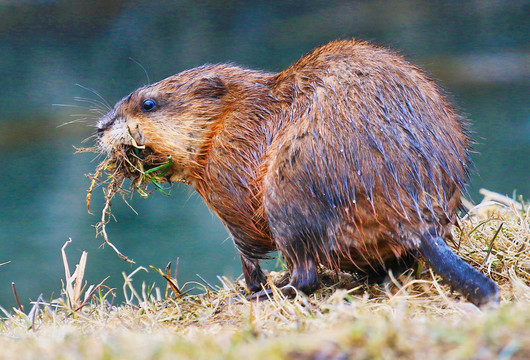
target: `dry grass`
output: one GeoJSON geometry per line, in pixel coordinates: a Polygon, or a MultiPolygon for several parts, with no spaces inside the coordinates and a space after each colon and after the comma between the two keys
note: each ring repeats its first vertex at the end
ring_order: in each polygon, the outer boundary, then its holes
{"type": "MultiPolygon", "coordinates": [[[[412,358],[431,359],[445,358],[450,359],[530,359],[530,207],[522,202],[513,202],[505,198],[498,198],[503,204],[492,205],[488,199],[474,208],[462,220],[461,230],[455,229],[456,249],[462,257],[496,280],[501,290],[501,303],[498,307],[481,309],[462,300],[427,269],[394,277],[381,286],[363,284],[350,275],[321,273],[325,287],[311,297],[301,295],[292,300],[285,299],[275,286],[271,300],[250,302],[240,295],[241,283],[222,278],[223,287],[213,292],[206,285],[202,295],[185,295],[187,285],[179,287],[175,278],[171,280],[180,293],[180,297],[164,297],[159,289],[133,289],[129,276],[125,276],[124,289],[127,301],[119,306],[109,305],[110,295],[102,284],[84,289],[82,274],[86,258],[82,259],[73,275],[65,268],[66,282],[62,297],[51,302],[39,301],[27,314],[17,310],[3,312],[5,317],[0,323],[2,357],[58,359],[68,358],[135,359],[151,358],[162,359],[282,359],[412,358]]],[[[270,273],[270,282],[281,283],[284,273],[270,273]]]]}
{"type": "MultiPolygon", "coordinates": [[[[104,185],[103,190],[105,201],[101,214],[101,219],[96,225],[96,236],[102,236],[105,244],[109,245],[121,259],[134,264],[135,262],[119,251],[115,245],[110,241],[106,230],[106,226],[112,217],[111,208],[111,200],[120,193],[124,202],[130,207],[126,199],[127,194],[137,191],[141,197],[147,197],[155,190],[148,190],[149,185],[153,184],[156,189],[167,195],[161,184],[168,181],[166,175],[173,165],[172,157],[166,158],[153,154],[151,150],[137,144],[134,138],[130,136],[131,145],[124,145],[116,148],[99,163],[94,173],[87,175],[92,181],[86,196],[87,209],[90,214],[92,194],[97,185],[104,185]],[[130,189],[124,188],[124,179],[131,179],[130,189]]],[[[79,152],[89,152],[100,153],[101,150],[97,147],[75,149],[79,152]]]]}

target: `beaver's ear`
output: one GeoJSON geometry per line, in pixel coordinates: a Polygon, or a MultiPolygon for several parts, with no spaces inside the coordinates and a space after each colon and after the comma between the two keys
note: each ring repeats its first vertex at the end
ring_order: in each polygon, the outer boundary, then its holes
{"type": "Polygon", "coordinates": [[[202,78],[197,84],[195,91],[197,94],[202,96],[216,99],[220,99],[225,96],[228,90],[223,80],[218,77],[210,77],[206,78],[202,78]]]}

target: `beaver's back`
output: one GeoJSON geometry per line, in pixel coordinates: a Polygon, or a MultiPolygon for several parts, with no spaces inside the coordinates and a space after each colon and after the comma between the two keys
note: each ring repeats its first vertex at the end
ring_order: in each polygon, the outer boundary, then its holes
{"type": "Polygon", "coordinates": [[[433,82],[418,69],[390,51],[367,44],[348,41],[338,41],[316,49],[276,77],[276,95],[284,101],[283,120],[276,138],[268,151],[269,167],[265,182],[265,202],[269,219],[284,217],[290,219],[284,226],[295,229],[306,228],[315,243],[314,250],[339,248],[343,252],[342,245],[358,247],[376,246],[375,252],[401,253],[402,248],[410,248],[420,232],[435,224],[442,232],[448,232],[444,225],[453,219],[467,175],[468,143],[461,120],[455,113],[433,82]],[[316,220],[307,214],[319,214],[316,220]],[[378,238],[387,241],[378,245],[378,238]],[[386,246],[388,251],[376,247],[386,246]]]}

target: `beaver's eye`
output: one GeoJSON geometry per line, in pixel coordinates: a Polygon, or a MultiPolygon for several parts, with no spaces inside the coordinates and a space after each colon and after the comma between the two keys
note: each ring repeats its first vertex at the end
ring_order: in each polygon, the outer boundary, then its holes
{"type": "Polygon", "coordinates": [[[147,99],[143,102],[142,107],[142,109],[145,111],[152,111],[156,106],[155,101],[151,99],[147,99]]]}

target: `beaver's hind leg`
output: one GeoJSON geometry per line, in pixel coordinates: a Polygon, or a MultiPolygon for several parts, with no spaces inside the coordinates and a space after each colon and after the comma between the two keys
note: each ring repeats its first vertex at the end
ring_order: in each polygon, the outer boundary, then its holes
{"type": "Polygon", "coordinates": [[[303,240],[291,239],[286,242],[286,246],[280,247],[282,254],[288,263],[291,274],[289,283],[286,287],[282,288],[283,293],[291,296],[295,295],[293,288],[301,291],[308,295],[314,292],[319,286],[316,267],[316,262],[311,255],[310,251],[304,247],[303,240]]]}
{"type": "Polygon", "coordinates": [[[267,207],[267,216],[272,234],[277,247],[284,258],[291,273],[290,282],[282,291],[287,295],[294,295],[293,288],[308,294],[313,293],[319,286],[317,274],[317,267],[321,259],[328,252],[327,247],[327,214],[318,213],[318,206],[310,201],[290,201],[285,197],[276,197],[273,202],[269,200],[268,205],[275,205],[267,207]],[[312,214],[313,210],[316,214],[312,214]]]}

